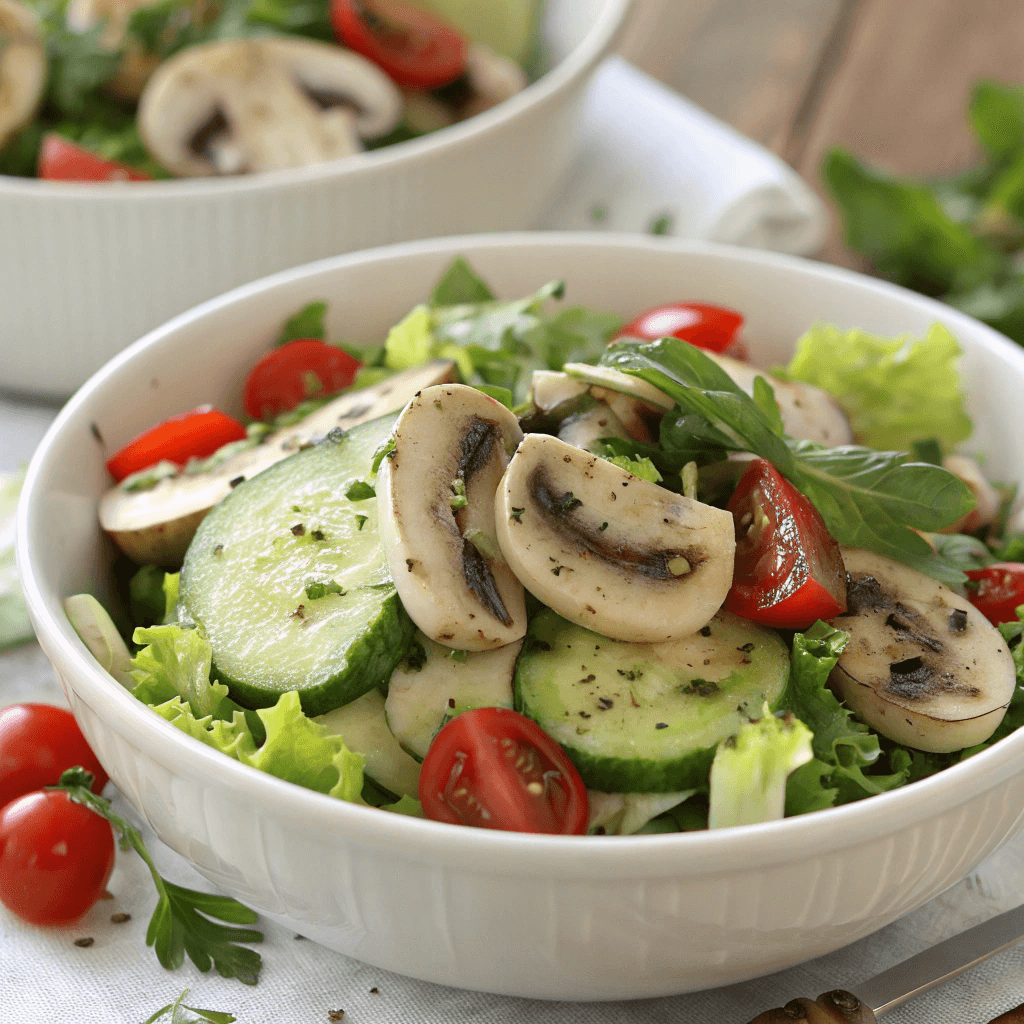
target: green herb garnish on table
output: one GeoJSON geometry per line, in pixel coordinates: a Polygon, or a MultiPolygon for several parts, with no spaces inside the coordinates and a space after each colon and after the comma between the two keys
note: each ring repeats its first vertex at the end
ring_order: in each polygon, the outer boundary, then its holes
{"type": "Polygon", "coordinates": [[[958,175],[921,181],[899,178],[867,165],[839,147],[828,152],[821,167],[822,180],[841,211],[846,246],[867,258],[876,273],[892,281],[944,301],[1024,344],[1024,87],[984,81],[974,86],[967,114],[983,156],[980,163],[958,175]]]}

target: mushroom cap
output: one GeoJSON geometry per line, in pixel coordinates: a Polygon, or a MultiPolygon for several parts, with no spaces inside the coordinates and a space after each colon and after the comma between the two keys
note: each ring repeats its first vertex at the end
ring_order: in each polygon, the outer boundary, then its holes
{"type": "Polygon", "coordinates": [[[265,37],[219,41],[188,48],[163,63],[154,73],[140,98],[138,124],[150,152],[173,174],[190,176],[270,170],[316,163],[361,151],[361,139],[383,136],[397,124],[402,110],[401,94],[387,76],[367,59],[333,44],[291,37],[265,37]]]}
{"type": "Polygon", "coordinates": [[[0,0],[0,149],[19,130],[31,121],[42,98],[47,72],[45,46],[38,17],[32,9],[16,0],[0,0]]]}
{"type": "Polygon", "coordinates": [[[631,475],[610,462],[548,435],[527,434],[510,463],[495,499],[497,540],[507,563],[529,591],[564,618],[610,638],[640,643],[675,640],[701,629],[721,607],[732,583],[736,534],[731,513],[701,503],[631,475]]]}

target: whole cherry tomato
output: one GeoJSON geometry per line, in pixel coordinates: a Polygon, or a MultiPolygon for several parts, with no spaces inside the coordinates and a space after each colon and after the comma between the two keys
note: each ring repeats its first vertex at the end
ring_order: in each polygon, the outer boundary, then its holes
{"type": "Polygon", "coordinates": [[[333,394],[351,385],[361,363],[343,350],[316,339],[301,339],[292,341],[270,352],[258,361],[250,372],[245,384],[244,401],[246,412],[255,419],[271,419],[278,414],[292,409],[305,399],[333,394]]]}
{"type": "Polygon", "coordinates": [[[509,709],[487,707],[462,712],[440,730],[429,749],[420,772],[419,795],[426,816],[437,821],[503,830],[559,834],[585,834],[589,817],[588,794],[579,773],[559,745],[532,720],[509,709]]]}
{"type": "Polygon", "coordinates": [[[137,436],[107,461],[107,469],[117,481],[164,460],[183,466],[191,458],[206,458],[223,445],[247,437],[246,428],[237,420],[210,406],[201,406],[189,412],[172,417],[137,436]]]}
{"type": "Polygon", "coordinates": [[[19,917],[32,924],[46,926],[69,924],[81,917],[104,893],[114,864],[115,854],[113,831],[107,821],[87,808],[70,800],[68,793],[58,790],[45,790],[26,794],[6,806],[0,813],[0,902],[19,917]]]}
{"type": "Polygon", "coordinates": [[[0,808],[22,795],[57,783],[63,771],[79,764],[94,776],[93,792],[100,793],[108,781],[108,777],[82,734],[72,713],[64,708],[43,704],[19,704],[0,710],[0,808]]]}
{"type": "Polygon", "coordinates": [[[688,342],[699,348],[746,360],[749,354],[738,335],[744,321],[742,315],[724,307],[706,303],[692,302],[678,302],[660,305],[644,312],[622,328],[616,338],[635,338],[652,341],[664,337],[675,337],[688,342]]]}
{"type": "Polygon", "coordinates": [[[744,472],[727,506],[734,518],[736,534],[734,581],[724,605],[727,610],[762,624],[780,628],[803,629],[820,619],[827,619],[846,611],[846,573],[840,550],[814,506],[765,459],[755,459],[744,472]]]}
{"type": "Polygon", "coordinates": [[[121,163],[105,160],[56,133],[45,134],[39,152],[37,173],[39,178],[47,180],[86,182],[111,181],[152,181],[150,176],[121,163]]]}
{"type": "Polygon", "coordinates": [[[374,62],[400,87],[415,90],[430,90],[446,84],[460,77],[465,70],[467,45],[465,39],[455,28],[433,14],[392,0],[330,0],[330,18],[335,34],[340,42],[374,62]]]}
{"type": "Polygon", "coordinates": [[[977,584],[977,588],[969,588],[965,591],[968,599],[994,624],[1019,621],[1015,609],[1024,603],[1024,563],[1005,563],[996,563],[981,569],[967,571],[968,578],[977,584]]]}

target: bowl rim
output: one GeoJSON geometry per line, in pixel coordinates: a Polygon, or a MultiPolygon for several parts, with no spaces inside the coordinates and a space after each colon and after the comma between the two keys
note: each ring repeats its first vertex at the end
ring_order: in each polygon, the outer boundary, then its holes
{"type": "Polygon", "coordinates": [[[513,97],[460,123],[403,142],[307,166],[238,176],[179,178],[148,182],[58,182],[0,174],[0,201],[4,196],[69,201],[82,200],[131,203],[158,198],[185,197],[190,199],[299,188],[373,173],[380,167],[397,165],[436,155],[440,149],[459,149],[545,105],[564,90],[588,74],[607,53],[621,32],[636,0],[603,0],[602,10],[579,44],[552,68],[513,97]]]}
{"type": "Polygon", "coordinates": [[[107,385],[125,365],[184,328],[269,290],[351,265],[412,257],[435,257],[515,247],[593,248],[633,252],[648,250],[715,261],[724,265],[755,264],[798,273],[806,281],[833,281],[887,294],[964,333],[1024,375],[1024,351],[991,328],[935,300],[846,269],[783,254],[690,240],[575,232],[522,232],[442,238],[395,244],[324,259],[263,278],[194,307],[144,336],[98,370],[67,403],[47,432],[29,464],[18,509],[15,536],[17,563],[29,611],[43,649],[80,700],[116,723],[113,727],[163,763],[175,763],[188,750],[191,772],[246,796],[265,811],[286,818],[297,827],[334,831],[356,846],[404,848],[409,856],[437,858],[475,870],[501,871],[517,877],[599,877],[627,873],[633,877],[707,873],[780,863],[868,842],[942,813],[978,797],[1024,767],[1024,728],[967,760],[912,785],[846,805],[788,819],[721,830],[624,837],[548,836],[467,828],[400,815],[341,801],[254,770],[190,737],[144,707],[100,667],[64,617],[51,615],[47,596],[32,570],[35,545],[30,520],[47,498],[40,481],[62,443],[65,430],[98,389],[107,385]]]}

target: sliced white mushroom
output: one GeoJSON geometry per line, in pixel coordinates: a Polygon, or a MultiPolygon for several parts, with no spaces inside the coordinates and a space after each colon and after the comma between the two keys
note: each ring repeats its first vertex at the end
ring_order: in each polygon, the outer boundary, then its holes
{"type": "Polygon", "coordinates": [[[567,413],[576,411],[585,400],[589,390],[587,383],[562,372],[543,370],[534,370],[531,380],[530,398],[538,412],[549,414],[556,414],[564,409],[567,413]]]}
{"type": "Polygon", "coordinates": [[[559,426],[557,436],[567,443],[587,451],[599,450],[601,440],[610,437],[629,439],[629,435],[623,425],[609,408],[601,403],[589,409],[570,416],[563,420],[559,426]]]}
{"type": "Polygon", "coordinates": [[[626,641],[653,642],[684,638],[704,626],[720,608],[732,584],[735,544],[732,514],[681,496],[628,473],[613,464],[546,435],[528,434],[512,459],[495,501],[498,543],[513,572],[534,595],[565,618],[601,634],[626,641]]]}
{"type": "Polygon", "coordinates": [[[341,736],[348,749],[364,757],[364,771],[368,777],[397,796],[417,797],[420,765],[400,745],[388,726],[385,711],[385,699],[376,688],[353,701],[315,719],[332,734],[341,736]]]}
{"type": "Polygon", "coordinates": [[[943,466],[967,485],[976,500],[975,508],[962,518],[939,532],[946,533],[971,533],[980,528],[991,525],[996,519],[1001,503],[999,494],[984,476],[979,465],[973,458],[963,455],[951,455],[943,458],[943,466]]]}
{"type": "Polygon", "coordinates": [[[842,554],[848,572],[847,613],[830,621],[832,625],[850,633],[851,639],[830,676],[830,685],[860,719],[891,740],[923,751],[952,752],[986,741],[1000,723],[1016,686],[1015,668],[1008,646],[997,629],[968,601],[936,581],[890,559],[862,549],[843,549],[842,554]]]}
{"type": "Polygon", "coordinates": [[[164,62],[152,76],[141,97],[138,114],[139,129],[151,153],[174,175],[192,176],[263,171],[307,165],[348,155],[362,149],[362,140],[383,136],[398,123],[402,106],[401,95],[388,77],[374,64],[351,51],[327,43],[291,37],[266,37],[220,41],[190,47],[164,62]]]}
{"type": "Polygon", "coordinates": [[[471,117],[503,102],[525,89],[530,82],[524,70],[518,63],[500,55],[487,45],[474,42],[467,48],[465,76],[472,95],[461,111],[462,118],[471,117]]]}
{"type": "Polygon", "coordinates": [[[629,396],[646,404],[665,411],[671,411],[675,406],[674,400],[657,388],[642,379],[609,367],[598,366],[582,363],[566,363],[563,368],[565,373],[591,385],[629,396]]]}
{"type": "Polygon", "coordinates": [[[344,394],[295,424],[269,435],[261,445],[236,454],[209,472],[176,476],[161,480],[149,489],[130,491],[122,484],[109,490],[99,502],[100,525],[126,554],[139,564],[157,564],[172,568],[179,566],[196,529],[209,510],[237,485],[293,453],[303,445],[337,427],[347,429],[401,409],[417,391],[453,377],[454,363],[439,361],[398,374],[372,387],[344,394]]]}
{"type": "Polygon", "coordinates": [[[507,408],[474,388],[456,384],[426,388],[411,401],[394,426],[394,454],[383,462],[376,478],[380,536],[401,601],[411,618],[428,637],[449,647],[472,651],[496,649],[524,637],[526,626],[523,587],[503,560],[495,538],[494,495],[510,458],[522,436],[516,417],[507,408]]]}
{"type": "Polygon", "coordinates": [[[665,410],[658,406],[624,393],[595,385],[590,388],[591,396],[606,405],[622,424],[629,437],[644,443],[652,443],[656,438],[660,422],[665,410]]]}
{"type": "Polygon", "coordinates": [[[747,363],[711,352],[704,352],[712,359],[748,394],[752,394],[756,377],[761,376],[772,386],[786,433],[797,440],[807,440],[831,447],[853,443],[854,438],[848,419],[836,401],[828,392],[809,384],[798,382],[783,382],[747,363]]]}
{"type": "Polygon", "coordinates": [[[389,683],[385,708],[388,725],[399,743],[416,758],[424,759],[434,737],[448,716],[468,708],[493,706],[511,708],[513,701],[513,673],[522,644],[520,640],[492,651],[458,652],[437,643],[418,631],[409,654],[394,671],[389,683]]]}
{"type": "Polygon", "coordinates": [[[47,63],[45,46],[38,16],[30,7],[15,0],[0,0],[0,149],[23,127],[31,121],[41,101],[47,73],[47,63]]]}

